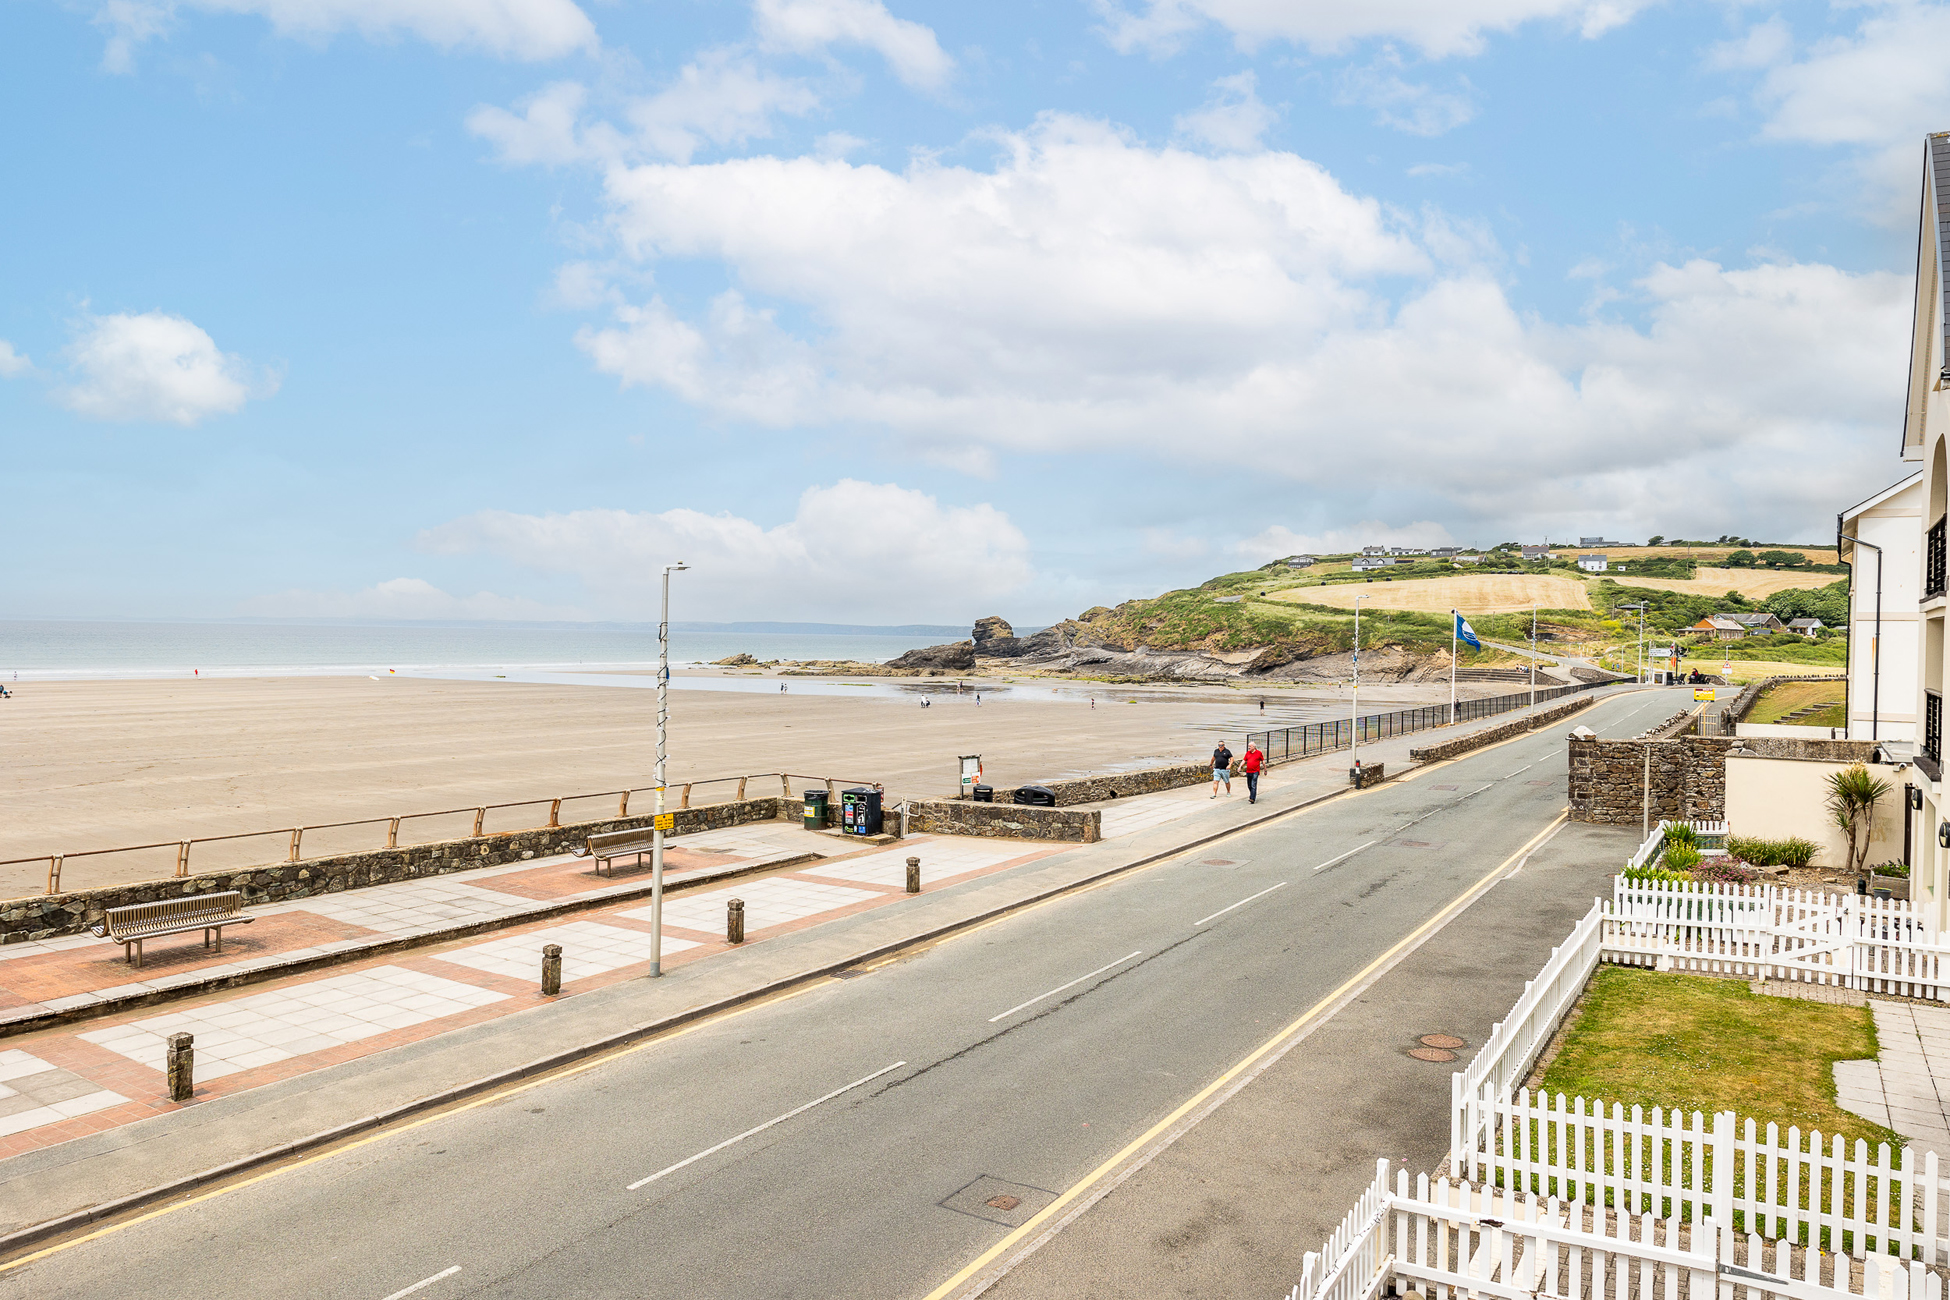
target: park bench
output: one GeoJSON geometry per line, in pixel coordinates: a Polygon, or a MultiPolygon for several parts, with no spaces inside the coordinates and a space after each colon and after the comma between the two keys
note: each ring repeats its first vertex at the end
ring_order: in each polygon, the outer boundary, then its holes
{"type": "Polygon", "coordinates": [[[616,858],[634,855],[639,865],[644,855],[653,851],[654,833],[651,828],[641,828],[589,835],[583,849],[577,856],[594,856],[597,873],[613,877],[613,862],[616,858]]]}
{"type": "Polygon", "coordinates": [[[101,921],[88,927],[93,936],[124,944],[126,961],[139,969],[143,964],[143,944],[145,939],[202,929],[206,949],[215,935],[215,951],[221,952],[223,926],[250,923],[256,918],[241,914],[245,899],[239,891],[227,891],[107,909],[101,921]]]}

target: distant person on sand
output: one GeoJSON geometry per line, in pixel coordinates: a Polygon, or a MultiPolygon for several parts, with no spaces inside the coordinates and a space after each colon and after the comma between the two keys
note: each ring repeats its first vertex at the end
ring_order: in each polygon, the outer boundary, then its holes
{"type": "Polygon", "coordinates": [[[1223,784],[1225,794],[1229,796],[1230,790],[1231,766],[1234,757],[1222,739],[1212,756],[1213,779],[1213,790],[1210,797],[1216,800],[1220,795],[1220,789],[1223,784]]]}
{"type": "Polygon", "coordinates": [[[1265,710],[1265,702],[1263,698],[1258,701],[1258,709],[1261,714],[1264,714],[1265,710]]]}
{"type": "Polygon", "coordinates": [[[1242,769],[1245,775],[1249,794],[1249,803],[1256,803],[1259,777],[1264,761],[1264,755],[1249,737],[1248,746],[1242,760],[1242,769]]]}

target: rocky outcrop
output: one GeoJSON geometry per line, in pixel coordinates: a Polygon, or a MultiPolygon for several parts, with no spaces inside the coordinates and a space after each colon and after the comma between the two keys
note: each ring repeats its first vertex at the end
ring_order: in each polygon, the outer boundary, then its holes
{"type": "Polygon", "coordinates": [[[999,616],[989,616],[977,620],[973,626],[972,637],[979,654],[986,643],[995,640],[1016,640],[1012,625],[999,616]]]}
{"type": "Polygon", "coordinates": [[[736,667],[757,666],[760,662],[748,653],[742,652],[714,662],[714,666],[736,667]]]}
{"type": "Polygon", "coordinates": [[[888,662],[888,668],[965,672],[976,669],[975,644],[972,640],[911,650],[888,662]]]}

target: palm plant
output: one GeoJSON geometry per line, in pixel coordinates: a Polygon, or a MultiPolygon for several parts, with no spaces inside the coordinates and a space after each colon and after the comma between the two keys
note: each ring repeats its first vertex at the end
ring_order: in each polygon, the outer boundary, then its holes
{"type": "Polygon", "coordinates": [[[1890,791],[1889,783],[1871,774],[1865,765],[1859,762],[1827,776],[1829,793],[1825,803],[1837,827],[1846,835],[1849,866],[1858,873],[1863,869],[1870,849],[1871,822],[1876,804],[1890,791]]]}

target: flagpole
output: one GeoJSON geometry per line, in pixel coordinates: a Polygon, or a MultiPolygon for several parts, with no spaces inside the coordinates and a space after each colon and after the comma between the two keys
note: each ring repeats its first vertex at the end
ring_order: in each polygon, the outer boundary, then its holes
{"type": "Polygon", "coordinates": [[[1535,678],[1537,662],[1536,641],[1537,605],[1533,603],[1533,621],[1531,633],[1530,683],[1530,707],[1534,710],[1535,702],[1535,678]]]}
{"type": "Polygon", "coordinates": [[[1452,608],[1451,700],[1451,724],[1457,720],[1457,666],[1459,619],[1458,611],[1452,608]]]}

